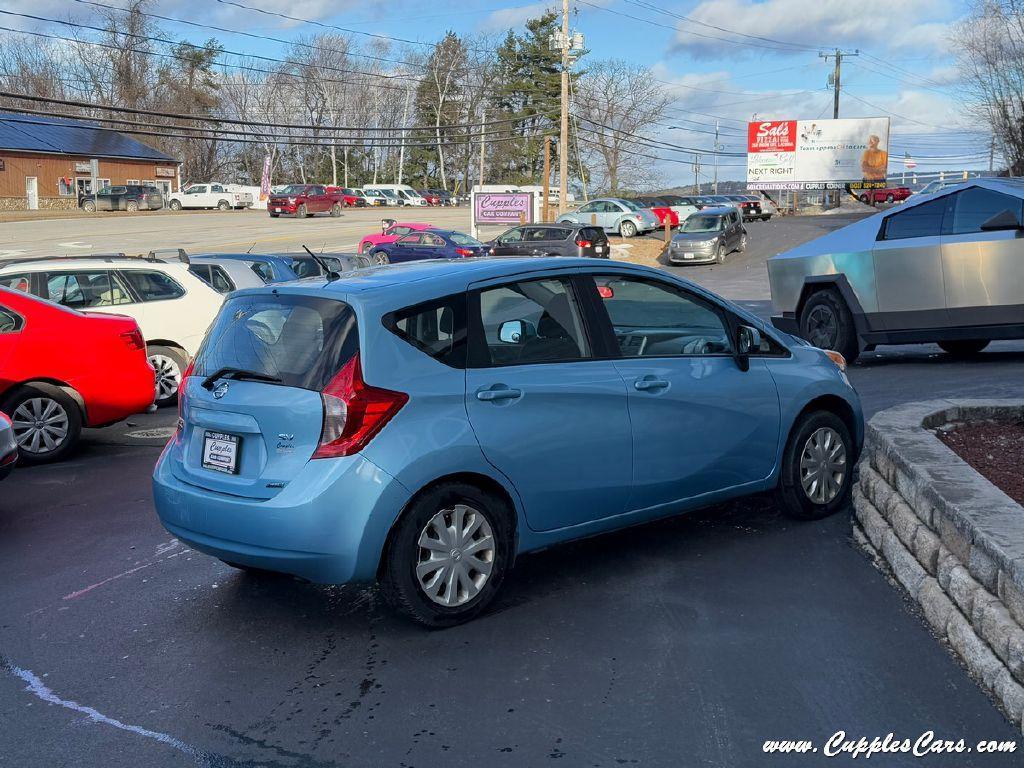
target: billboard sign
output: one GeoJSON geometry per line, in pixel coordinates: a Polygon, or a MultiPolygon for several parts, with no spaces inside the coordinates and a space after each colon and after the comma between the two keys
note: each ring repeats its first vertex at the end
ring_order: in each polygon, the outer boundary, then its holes
{"type": "Polygon", "coordinates": [[[747,184],[748,188],[769,190],[832,189],[848,186],[852,188],[885,188],[887,179],[889,132],[889,118],[856,118],[858,119],[757,121],[748,124],[747,184]]]}
{"type": "Polygon", "coordinates": [[[472,196],[473,221],[475,225],[531,223],[533,219],[533,193],[480,193],[474,192],[472,196]]]}

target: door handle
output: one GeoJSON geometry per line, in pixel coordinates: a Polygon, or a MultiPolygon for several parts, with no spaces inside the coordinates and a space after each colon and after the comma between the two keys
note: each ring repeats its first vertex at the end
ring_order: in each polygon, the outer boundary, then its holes
{"type": "Polygon", "coordinates": [[[661,379],[651,376],[645,376],[634,381],[634,388],[639,391],[658,390],[667,388],[669,384],[668,380],[661,379]]]}
{"type": "Polygon", "coordinates": [[[496,401],[516,399],[522,396],[522,391],[518,389],[509,388],[504,385],[494,385],[494,387],[487,389],[481,389],[476,392],[476,397],[482,401],[496,401]]]}

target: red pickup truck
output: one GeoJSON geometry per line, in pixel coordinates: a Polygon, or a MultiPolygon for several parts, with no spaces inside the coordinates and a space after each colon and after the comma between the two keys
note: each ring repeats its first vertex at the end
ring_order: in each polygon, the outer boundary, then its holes
{"type": "Polygon", "coordinates": [[[905,187],[869,190],[863,190],[858,193],[859,200],[863,203],[873,205],[880,203],[891,203],[905,201],[912,193],[910,189],[905,187]]]}
{"type": "Polygon", "coordinates": [[[340,216],[345,203],[342,192],[329,192],[327,188],[321,185],[307,184],[289,185],[269,197],[267,209],[270,217],[276,218],[282,214],[292,214],[299,218],[309,217],[319,213],[328,213],[332,216],[340,216]]]}

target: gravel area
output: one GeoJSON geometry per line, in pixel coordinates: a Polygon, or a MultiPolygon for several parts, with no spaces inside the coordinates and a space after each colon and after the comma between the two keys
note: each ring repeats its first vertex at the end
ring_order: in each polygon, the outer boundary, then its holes
{"type": "Polygon", "coordinates": [[[941,440],[971,466],[1018,503],[1024,505],[1024,476],[1021,472],[1021,466],[1024,461],[1024,424],[989,421],[981,422],[966,422],[955,424],[951,430],[938,432],[941,440]]]}

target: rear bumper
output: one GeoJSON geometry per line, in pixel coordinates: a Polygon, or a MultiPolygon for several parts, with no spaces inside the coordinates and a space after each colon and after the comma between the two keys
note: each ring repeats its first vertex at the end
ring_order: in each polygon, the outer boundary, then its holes
{"type": "Polygon", "coordinates": [[[86,427],[101,427],[121,421],[133,415],[144,412],[153,404],[155,397],[155,375],[152,367],[145,363],[141,365],[133,360],[130,365],[124,365],[116,380],[116,386],[111,386],[110,381],[99,377],[92,379],[88,384],[80,382],[79,390],[85,405],[85,417],[86,427]]]}
{"type": "Polygon", "coordinates": [[[153,479],[154,502],[161,522],[169,532],[197,550],[229,562],[294,575],[316,583],[335,584],[374,580],[388,531],[409,498],[409,492],[389,474],[361,456],[345,459],[313,460],[274,498],[267,500],[250,499],[207,490],[179,480],[171,470],[175,448],[172,443],[158,462],[153,479]]]}

